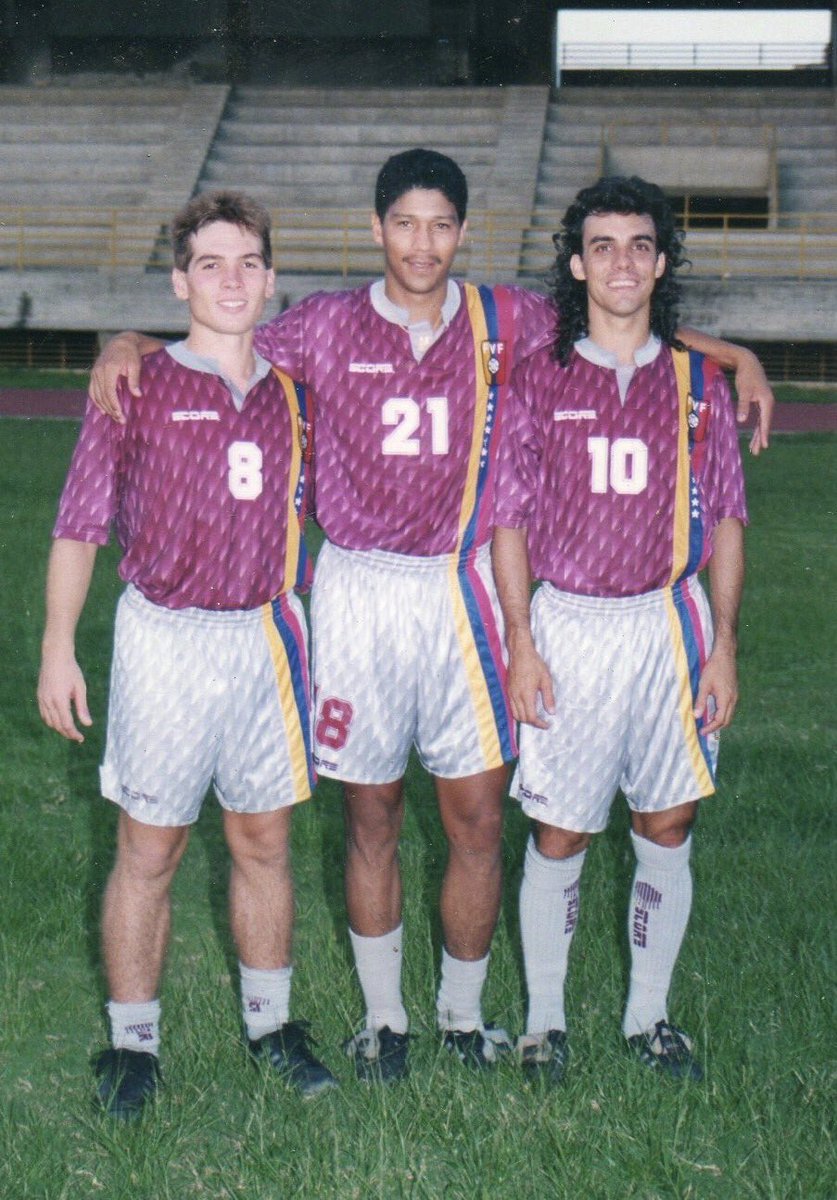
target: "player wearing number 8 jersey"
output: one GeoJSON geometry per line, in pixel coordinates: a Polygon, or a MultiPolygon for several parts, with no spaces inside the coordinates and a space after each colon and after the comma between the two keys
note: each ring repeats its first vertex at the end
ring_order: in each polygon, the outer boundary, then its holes
{"type": "Polygon", "coordinates": [[[691,903],[690,831],[700,799],[713,793],[718,730],[731,721],[737,698],[735,635],[743,578],[743,526],[746,516],[740,458],[728,387],[716,363],[678,347],[675,336],[681,239],[662,192],[641,180],[614,178],[582,191],[564,218],[554,278],[564,320],[555,349],[536,353],[518,370],[498,490],[495,572],[508,630],[511,705],[522,722],[520,760],[513,790],[534,825],[526,855],[520,907],[529,1000],[527,1032],[519,1047],[526,1072],[560,1081],[567,1059],[564,981],[570,944],[578,917],[581,870],[591,835],[605,827],[614,795],[620,787],[629,802],[637,863],[628,924],[633,966],[622,1031],[642,1062],[677,1077],[700,1078],[687,1036],[668,1022],[667,996],[691,903]],[[696,575],[708,562],[713,614],[696,575]],[[530,577],[543,581],[532,605],[530,630],[530,577]]]}
{"type": "Polygon", "coordinates": [[[305,616],[295,590],[307,577],[302,529],[307,507],[308,463],[301,436],[307,425],[306,393],[252,352],[252,330],[273,287],[268,213],[245,197],[222,193],[193,201],[174,219],[174,291],[190,308],[188,338],[145,359],[142,397],[123,396],[128,420],[118,426],[89,405],[61,499],[49,569],[39,703],[45,721],[71,740],[83,740],[73,718],[90,725],[83,678],[75,660],[74,633],[91,578],[97,546],[106,543],[113,523],[123,552],[119,570],[127,585],[117,612],[102,793],[120,806],[118,851],[105,896],[103,934],[112,1046],[96,1060],[97,1093],[106,1111],[118,1119],[134,1119],[158,1086],[159,990],[169,923],[169,887],[210,783],[220,800],[231,858],[230,914],[241,963],[242,1010],[252,1056],[268,1061],[305,1095],[336,1085],[333,1076],[310,1054],[303,1025],[288,1021],[293,897],[288,844],[291,808],[310,796],[313,783],[305,616]]]}

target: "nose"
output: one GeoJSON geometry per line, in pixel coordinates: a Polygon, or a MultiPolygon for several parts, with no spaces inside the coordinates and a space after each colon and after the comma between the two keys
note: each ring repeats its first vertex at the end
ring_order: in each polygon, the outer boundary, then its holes
{"type": "Polygon", "coordinates": [[[224,268],[222,278],[222,284],[226,287],[237,288],[242,285],[243,278],[241,269],[236,265],[230,265],[224,268]]]}

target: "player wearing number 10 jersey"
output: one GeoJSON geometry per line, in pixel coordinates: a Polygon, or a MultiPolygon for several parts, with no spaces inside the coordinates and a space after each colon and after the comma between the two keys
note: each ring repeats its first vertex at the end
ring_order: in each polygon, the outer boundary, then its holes
{"type": "Polygon", "coordinates": [[[731,721],[737,699],[736,628],[743,578],[744,489],[729,391],[717,364],[678,345],[675,334],[681,238],[661,189],[637,179],[604,179],[580,193],[564,218],[554,276],[563,322],[554,350],[538,352],[519,368],[498,487],[495,569],[509,636],[511,701],[521,724],[520,760],[513,790],[533,822],[521,891],[521,924],[529,997],[527,1032],[519,1047],[525,1071],[558,1083],[568,1060],[563,990],[569,949],[578,916],[581,872],[591,835],[603,829],[618,788],[630,803],[636,869],[629,918],[631,976],[622,1029],[630,1047],[646,1065],[679,1078],[701,1078],[688,1037],[668,1021],[667,995],[691,903],[690,832],[699,800],[713,793],[718,731],[731,721]],[[712,615],[696,572],[709,564],[712,615]],[[531,575],[542,581],[532,605],[530,629],[529,602],[531,575]]]}

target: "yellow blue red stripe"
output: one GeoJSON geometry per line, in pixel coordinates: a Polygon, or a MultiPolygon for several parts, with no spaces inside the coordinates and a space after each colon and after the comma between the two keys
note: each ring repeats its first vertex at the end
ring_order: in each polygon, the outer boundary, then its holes
{"type": "Polygon", "coordinates": [[[306,494],[308,482],[308,465],[302,451],[300,430],[309,427],[309,416],[307,408],[307,397],[305,389],[275,367],[274,372],[282,387],[287,400],[290,418],[290,450],[291,456],[287,505],[286,559],[282,590],[303,589],[310,585],[311,567],[303,532],[306,513],[306,494]]]}
{"type": "Polygon", "coordinates": [[[707,738],[701,731],[694,717],[694,705],[702,672],[707,658],[707,649],[699,613],[691,591],[692,581],[684,578],[665,593],[666,608],[680,689],[678,699],[678,710],[686,744],[701,795],[710,795],[714,790],[714,764],[707,738]]]}
{"type": "MultiPolygon", "coordinates": [[[[465,291],[474,344],[475,403],[473,432],[460,517],[458,547],[451,561],[451,591],[457,632],[468,678],[486,768],[508,761],[516,754],[515,730],[507,698],[503,655],[490,600],[476,567],[474,556],[476,549],[488,541],[493,520],[493,474],[497,451],[493,435],[497,420],[500,385],[488,379],[483,364],[483,346],[488,342],[499,342],[506,331],[501,329],[497,295],[491,289],[465,284],[465,291]]],[[[503,290],[499,303],[511,313],[511,301],[503,290]]]]}
{"type": "Polygon", "coordinates": [[[310,695],[310,683],[307,663],[306,632],[285,593],[262,607],[263,623],[275,670],[280,706],[286,729],[294,783],[294,803],[310,798],[316,780],[312,762],[310,695]]]}

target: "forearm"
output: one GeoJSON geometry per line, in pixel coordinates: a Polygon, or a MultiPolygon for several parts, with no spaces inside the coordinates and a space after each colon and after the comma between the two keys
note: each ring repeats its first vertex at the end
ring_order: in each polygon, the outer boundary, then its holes
{"type": "Polygon", "coordinates": [[[166,343],[158,338],[136,331],[123,331],[110,338],[105,347],[105,352],[114,351],[121,347],[130,348],[134,350],[143,357],[162,348],[166,343]]]}
{"type": "Polygon", "coordinates": [[[758,362],[756,355],[747,348],[688,327],[681,327],[676,332],[676,337],[688,347],[706,355],[720,364],[725,370],[736,371],[744,365],[751,365],[758,362]]]}
{"type": "Polygon", "coordinates": [[[738,621],[745,577],[745,565],[743,524],[738,518],[725,518],[718,523],[713,536],[713,551],[709,564],[710,599],[713,617],[715,647],[725,647],[734,654],[737,648],[738,621]]]}
{"type": "Polygon", "coordinates": [[[46,590],[46,619],[43,641],[44,651],[73,648],[77,625],[88,593],[97,551],[95,544],[60,538],[54,540],[48,564],[46,590]]]}
{"type": "Polygon", "coordinates": [[[506,640],[510,650],[515,640],[523,637],[531,640],[530,621],[530,603],[532,579],[528,553],[528,535],[526,529],[497,527],[494,531],[492,546],[492,565],[506,631],[506,640]]]}

